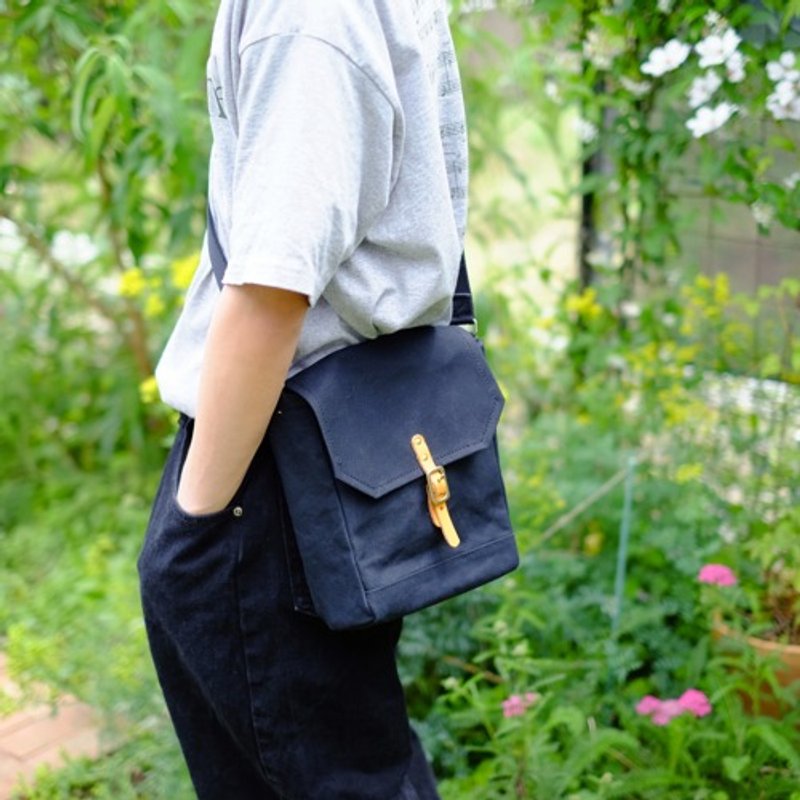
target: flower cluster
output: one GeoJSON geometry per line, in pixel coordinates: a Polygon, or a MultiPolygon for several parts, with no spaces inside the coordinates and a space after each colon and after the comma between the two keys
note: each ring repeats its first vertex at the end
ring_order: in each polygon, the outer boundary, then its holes
{"type": "Polygon", "coordinates": [[[694,116],[687,121],[687,127],[695,138],[700,138],[722,127],[738,109],[734,104],[724,101],[712,106],[707,104],[725,81],[713,67],[722,67],[725,80],[732,83],[739,83],[745,78],[745,56],[738,50],[741,39],[734,29],[725,27],[725,21],[716,14],[706,19],[711,27],[711,33],[695,45],[694,49],[699,57],[699,68],[707,70],[705,74],[695,79],[689,89],[688,98],[690,107],[697,110],[694,116]]]}
{"type": "Polygon", "coordinates": [[[76,233],[66,230],[60,230],[54,235],[51,247],[52,256],[63,264],[76,267],[83,266],[98,258],[100,252],[97,245],[87,233],[76,233]]]}
{"type": "Polygon", "coordinates": [[[773,91],[766,100],[767,108],[775,119],[800,121],[800,72],[795,54],[788,51],[781,54],[779,60],[767,63],[767,75],[774,85],[773,91]]]}
{"type": "MultiPolygon", "coordinates": [[[[695,50],[700,57],[699,64],[701,69],[724,65],[728,80],[734,83],[741,82],[745,76],[744,70],[745,60],[743,55],[738,49],[741,39],[733,28],[729,28],[723,31],[718,27],[714,31],[696,45],[695,50]]],[[[718,26],[722,23],[717,22],[718,26]]]]}
{"type": "Polygon", "coordinates": [[[736,585],[737,581],[736,575],[729,567],[719,564],[710,563],[703,566],[698,575],[698,581],[702,583],[726,587],[736,585]]]}
{"type": "Polygon", "coordinates": [[[707,696],[701,691],[694,689],[689,689],[678,698],[662,700],[652,695],[645,696],[636,706],[636,712],[643,716],[649,716],[654,724],[660,726],[665,726],[674,718],[688,713],[698,718],[709,715],[713,709],[707,696]]]}
{"type": "Polygon", "coordinates": [[[143,294],[147,287],[147,281],[141,268],[134,267],[124,271],[120,276],[118,292],[121,296],[127,298],[134,298],[143,294]]]}
{"type": "Polygon", "coordinates": [[[503,714],[505,718],[510,718],[524,715],[528,708],[537,702],[540,698],[539,693],[529,692],[524,695],[510,695],[507,699],[502,702],[503,714]]]}
{"type": "MultiPolygon", "coordinates": [[[[723,127],[739,109],[736,104],[725,100],[712,104],[713,98],[725,83],[738,84],[745,80],[747,59],[740,49],[741,38],[721,15],[711,12],[705,17],[709,32],[704,38],[693,46],[677,39],[672,39],[662,46],[654,48],[641,66],[642,73],[657,78],[680,67],[689,57],[693,49],[698,58],[698,66],[705,72],[693,80],[688,92],[688,105],[695,113],[685,124],[695,138],[701,138],[723,127]]],[[[767,64],[767,74],[774,87],[766,102],[767,108],[776,120],[800,120],[800,72],[795,54],[787,51],[777,60],[767,64]]]]}

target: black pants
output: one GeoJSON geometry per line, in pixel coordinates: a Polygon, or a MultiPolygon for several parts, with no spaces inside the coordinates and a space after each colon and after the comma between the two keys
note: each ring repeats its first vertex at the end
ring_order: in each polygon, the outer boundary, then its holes
{"type": "Polygon", "coordinates": [[[416,737],[411,731],[394,661],[401,622],[350,632],[332,632],[316,618],[295,610],[303,582],[291,553],[291,533],[269,447],[263,443],[230,507],[208,516],[188,516],[174,501],[180,472],[191,436],[192,421],[183,419],[160,484],[139,565],[144,613],[152,654],[167,703],[199,800],[437,800],[435,781],[416,737]]]}

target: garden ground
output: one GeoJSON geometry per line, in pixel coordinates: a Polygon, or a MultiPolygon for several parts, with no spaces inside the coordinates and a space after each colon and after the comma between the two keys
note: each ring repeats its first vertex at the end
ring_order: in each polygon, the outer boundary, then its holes
{"type": "MultiPolygon", "coordinates": [[[[32,778],[41,766],[56,766],[63,763],[65,757],[86,757],[95,758],[101,755],[102,749],[97,717],[88,706],[69,696],[58,698],[55,704],[34,701],[12,714],[0,718],[0,798],[7,798],[21,778],[32,778]]],[[[8,673],[6,657],[0,652],[0,690],[7,695],[13,696],[20,691],[8,673]]]]}

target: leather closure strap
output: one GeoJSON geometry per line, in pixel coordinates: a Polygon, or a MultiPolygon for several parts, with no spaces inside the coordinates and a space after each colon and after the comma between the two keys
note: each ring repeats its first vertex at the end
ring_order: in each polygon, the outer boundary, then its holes
{"type": "Polygon", "coordinates": [[[435,463],[425,438],[420,434],[415,434],[410,441],[418,462],[426,477],[427,483],[427,499],[430,516],[435,526],[441,530],[445,540],[450,547],[455,548],[460,545],[460,538],[452,520],[446,503],[450,498],[450,492],[444,468],[435,463]]]}

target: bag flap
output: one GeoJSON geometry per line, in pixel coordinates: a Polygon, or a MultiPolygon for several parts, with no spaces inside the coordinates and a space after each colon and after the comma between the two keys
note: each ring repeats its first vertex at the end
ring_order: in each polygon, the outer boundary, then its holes
{"type": "Polygon", "coordinates": [[[434,461],[444,466],[492,444],[504,400],[485,359],[480,342],[468,332],[456,326],[432,326],[406,330],[337,351],[289,379],[278,409],[285,423],[291,413],[292,392],[309,404],[320,426],[336,478],[376,499],[422,475],[410,444],[412,436],[419,433],[427,439],[434,461]]]}

